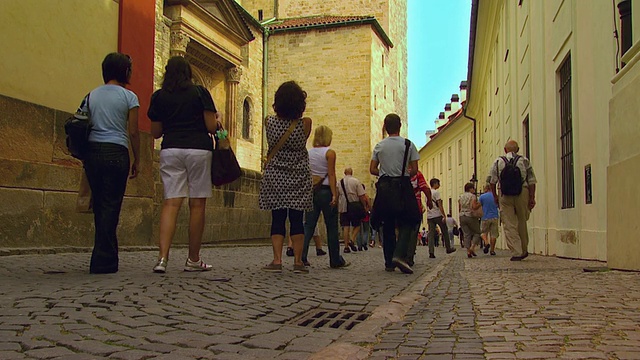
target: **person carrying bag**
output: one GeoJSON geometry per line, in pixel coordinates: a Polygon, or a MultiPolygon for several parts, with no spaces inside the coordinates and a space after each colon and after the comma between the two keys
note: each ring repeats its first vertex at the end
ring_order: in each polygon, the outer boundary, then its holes
{"type": "Polygon", "coordinates": [[[390,135],[375,146],[370,166],[370,174],[380,177],[377,184],[377,194],[374,202],[371,220],[372,226],[377,229],[382,225],[383,237],[383,246],[385,261],[385,271],[394,271],[396,266],[404,273],[409,274],[414,273],[407,261],[409,241],[416,241],[412,238],[413,230],[420,222],[421,216],[409,177],[417,172],[417,163],[419,155],[415,146],[407,139],[403,139],[400,135],[401,120],[397,114],[388,114],[384,121],[384,130],[390,135]],[[398,241],[396,245],[396,226],[398,230],[398,241]]]}

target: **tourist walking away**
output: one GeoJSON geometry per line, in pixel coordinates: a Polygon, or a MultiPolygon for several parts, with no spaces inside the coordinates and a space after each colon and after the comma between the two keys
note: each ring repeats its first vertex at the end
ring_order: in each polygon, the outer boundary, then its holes
{"type": "Polygon", "coordinates": [[[431,191],[431,196],[434,206],[427,211],[428,232],[429,258],[435,258],[435,248],[436,226],[440,227],[441,235],[444,240],[443,242],[446,248],[446,253],[449,254],[456,251],[450,242],[448,228],[444,218],[445,213],[441,196],[438,190],[440,187],[440,180],[436,178],[432,178],[430,181],[431,191]]]}
{"type": "MultiPolygon", "coordinates": [[[[370,213],[368,210],[361,222],[360,230],[358,233],[356,243],[358,251],[368,251],[369,240],[371,236],[370,219],[370,213]]],[[[364,189],[364,184],[363,187],[364,189]]]]}
{"type": "Polygon", "coordinates": [[[306,107],[306,99],[307,95],[295,81],[289,81],[280,85],[275,94],[273,108],[276,114],[267,116],[265,128],[269,151],[265,163],[265,167],[259,193],[259,205],[261,209],[271,211],[272,218],[271,231],[271,238],[273,250],[273,260],[262,269],[268,272],[282,272],[282,253],[284,238],[286,231],[285,223],[288,217],[290,226],[289,232],[292,240],[294,255],[293,273],[308,273],[308,269],[303,265],[302,256],[304,244],[303,212],[312,210],[312,182],[309,164],[309,155],[306,148],[306,142],[311,132],[312,120],[307,117],[302,117],[306,107]]]}
{"type": "Polygon", "coordinates": [[[429,209],[433,207],[430,188],[425,179],[422,173],[418,170],[416,174],[412,176],[411,181],[413,190],[418,206],[421,215],[420,220],[421,220],[414,229],[412,236],[415,241],[410,241],[408,248],[407,261],[411,267],[413,265],[419,236],[418,235],[420,227],[422,223],[422,215],[425,211],[425,208],[422,203],[421,194],[425,193],[426,204],[429,209]]]}
{"type": "Polygon", "coordinates": [[[427,246],[427,240],[428,236],[427,231],[425,227],[423,227],[421,232],[420,234],[420,238],[422,246],[427,246]]]}
{"type": "Polygon", "coordinates": [[[449,235],[450,242],[452,247],[455,245],[455,236],[459,235],[459,225],[457,221],[453,217],[451,213],[448,213],[446,219],[446,223],[449,235]]]}
{"type": "Polygon", "coordinates": [[[339,194],[339,201],[338,208],[340,215],[340,224],[343,228],[344,246],[344,252],[347,253],[358,250],[355,244],[358,233],[360,229],[361,222],[369,208],[368,198],[361,182],[353,176],[353,171],[351,167],[344,170],[344,178],[339,181],[337,185],[339,194]]]}
{"type": "Polygon", "coordinates": [[[78,111],[90,115],[92,126],[89,136],[89,149],[83,164],[92,194],[95,232],[94,244],[90,264],[90,273],[95,274],[116,273],[119,266],[117,228],[128,177],[133,180],[139,172],[140,144],[138,126],[138,116],[139,102],[136,94],[126,88],[132,73],[132,61],[129,56],[121,53],[109,53],[102,62],[102,73],[104,84],[93,90],[85,97],[78,111]],[[130,162],[129,149],[133,155],[133,163],[130,162]]]}
{"type": "Polygon", "coordinates": [[[397,114],[390,113],[384,118],[384,129],[389,136],[378,143],[374,148],[370,165],[370,173],[379,177],[377,184],[377,192],[372,213],[371,224],[374,229],[382,227],[383,249],[386,271],[393,271],[397,266],[403,273],[412,274],[413,270],[407,260],[409,243],[415,240],[414,230],[421,220],[421,214],[417,204],[411,183],[411,177],[417,173],[419,156],[417,149],[411,141],[400,136],[401,120],[397,114]],[[396,227],[399,231],[396,239],[396,227]]]}
{"type": "Polygon", "coordinates": [[[184,266],[184,271],[208,271],[213,267],[199,258],[205,222],[206,200],[212,196],[211,166],[213,145],[209,134],[222,127],[218,120],[219,116],[210,93],[205,87],[193,84],[191,67],[187,60],[180,56],[171,57],[166,65],[162,87],[152,95],[148,115],[151,120],[151,132],[155,139],[163,137],[159,159],[160,175],[164,189],[164,197],[160,218],[159,249],[158,261],[152,270],[157,273],[165,273],[168,265],[170,248],[175,234],[177,218],[184,199],[188,197],[189,213],[189,228],[188,232],[189,250],[184,266]]]}
{"type": "Polygon", "coordinates": [[[336,152],[330,148],[332,140],[332,131],[329,127],[322,125],[315,129],[312,148],[308,150],[309,158],[309,164],[313,180],[313,209],[305,213],[304,236],[304,245],[302,255],[302,261],[304,265],[309,266],[307,257],[310,241],[317,229],[318,220],[321,212],[325,221],[327,236],[327,243],[329,255],[329,264],[331,268],[339,268],[349,265],[340,254],[340,248],[338,230],[338,192],[336,186],[336,152]]]}
{"type": "Polygon", "coordinates": [[[529,159],[518,154],[519,149],[518,142],[509,139],[504,148],[505,156],[500,156],[494,161],[490,171],[490,184],[495,203],[499,205],[506,243],[512,253],[511,261],[520,261],[528,256],[528,234],[527,223],[531,210],[536,206],[535,195],[537,181],[529,159]],[[499,194],[497,187],[499,183],[499,194]]]}
{"type": "Polygon", "coordinates": [[[464,193],[460,195],[458,202],[459,202],[460,225],[464,232],[465,236],[465,247],[467,250],[467,256],[470,258],[476,256],[475,250],[476,246],[480,244],[481,237],[480,226],[480,216],[476,213],[481,209],[481,205],[477,200],[473,183],[467,183],[464,187],[464,193]]]}
{"type": "Polygon", "coordinates": [[[479,197],[479,201],[482,206],[483,214],[481,221],[481,234],[484,246],[483,250],[486,255],[489,251],[491,255],[496,255],[495,250],[496,241],[499,235],[499,213],[498,208],[494,200],[490,185],[486,184],[484,188],[484,193],[479,197]]]}

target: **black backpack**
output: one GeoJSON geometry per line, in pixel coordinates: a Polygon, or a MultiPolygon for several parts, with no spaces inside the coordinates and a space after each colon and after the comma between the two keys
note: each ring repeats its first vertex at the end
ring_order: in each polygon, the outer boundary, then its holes
{"type": "Polygon", "coordinates": [[[522,190],[522,183],[523,183],[520,169],[516,166],[518,159],[521,157],[517,155],[512,158],[508,159],[504,156],[500,157],[505,163],[504,169],[500,172],[499,179],[501,191],[502,195],[513,196],[517,196],[521,194],[522,190]]]}

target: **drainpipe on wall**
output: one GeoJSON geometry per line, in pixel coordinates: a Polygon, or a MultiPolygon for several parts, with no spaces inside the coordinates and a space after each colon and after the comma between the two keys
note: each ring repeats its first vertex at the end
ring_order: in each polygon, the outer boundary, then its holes
{"type": "Polygon", "coordinates": [[[268,96],[267,81],[268,56],[267,54],[268,48],[268,44],[269,30],[265,27],[263,35],[263,59],[262,66],[263,64],[262,85],[262,132],[261,155],[261,164],[264,162],[262,161],[266,156],[267,147],[266,128],[266,124],[265,120],[267,115],[268,107],[267,94],[268,96]]]}
{"type": "Polygon", "coordinates": [[[463,112],[463,116],[473,122],[473,147],[474,161],[473,166],[474,172],[470,181],[474,184],[476,188],[476,192],[478,191],[477,184],[478,184],[477,171],[477,155],[478,157],[477,150],[477,133],[476,131],[477,127],[477,123],[476,119],[471,117],[467,115],[467,105],[465,104],[463,112]]]}

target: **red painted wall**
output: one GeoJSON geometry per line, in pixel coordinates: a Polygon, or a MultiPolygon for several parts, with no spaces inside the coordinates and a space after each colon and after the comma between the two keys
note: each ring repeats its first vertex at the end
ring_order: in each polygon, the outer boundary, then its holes
{"type": "Polygon", "coordinates": [[[150,121],[147,116],[150,99],[153,92],[155,29],[155,0],[120,0],[119,17],[118,51],[130,55],[133,61],[131,84],[127,87],[136,93],[140,101],[139,124],[140,130],[150,132],[150,121]]]}

